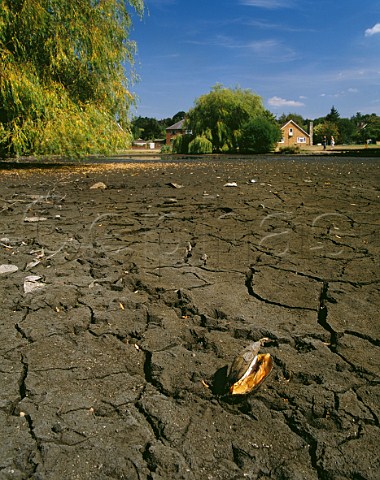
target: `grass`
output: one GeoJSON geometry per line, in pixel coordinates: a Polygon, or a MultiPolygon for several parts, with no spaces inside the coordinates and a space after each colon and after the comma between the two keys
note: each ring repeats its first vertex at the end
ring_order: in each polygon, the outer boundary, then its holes
{"type": "Polygon", "coordinates": [[[336,145],[332,150],[331,146],[327,146],[325,151],[322,145],[318,145],[306,146],[301,148],[301,154],[320,154],[318,153],[329,154],[333,153],[340,154],[349,154],[360,153],[363,155],[379,155],[380,149],[380,145],[372,144],[369,145],[365,144],[355,144],[351,145],[336,145]]]}

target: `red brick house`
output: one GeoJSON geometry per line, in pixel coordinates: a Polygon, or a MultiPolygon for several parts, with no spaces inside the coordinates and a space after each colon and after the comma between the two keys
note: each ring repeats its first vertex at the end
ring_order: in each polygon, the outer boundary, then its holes
{"type": "MultiPolygon", "coordinates": [[[[281,141],[277,143],[280,147],[285,146],[297,145],[299,146],[312,145],[312,135],[309,134],[298,125],[292,120],[289,120],[285,125],[281,127],[282,137],[281,141]]],[[[311,127],[312,130],[312,124],[311,127]]]]}
{"type": "Polygon", "coordinates": [[[178,135],[180,135],[186,133],[191,133],[191,132],[184,128],[184,124],[185,120],[183,119],[166,128],[166,145],[170,145],[172,140],[178,135]]]}

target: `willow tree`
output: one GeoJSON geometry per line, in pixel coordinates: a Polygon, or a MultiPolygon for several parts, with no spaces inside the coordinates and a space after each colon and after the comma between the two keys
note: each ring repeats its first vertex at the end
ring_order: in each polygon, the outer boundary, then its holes
{"type": "Polygon", "coordinates": [[[131,139],[126,113],[134,99],[129,90],[134,77],[133,68],[135,45],[129,38],[132,12],[143,15],[144,4],[142,0],[1,0],[0,13],[0,154],[6,155],[102,153],[127,147],[131,139]],[[131,66],[129,79],[125,74],[126,63],[131,66]]]}
{"type": "Polygon", "coordinates": [[[251,92],[250,90],[237,88],[233,89],[226,88],[219,84],[212,88],[210,93],[201,96],[195,102],[195,106],[188,112],[187,119],[188,128],[191,129],[194,135],[205,137],[212,143],[215,151],[220,151],[225,148],[230,151],[237,151],[242,126],[251,119],[265,113],[261,97],[251,92]]]}

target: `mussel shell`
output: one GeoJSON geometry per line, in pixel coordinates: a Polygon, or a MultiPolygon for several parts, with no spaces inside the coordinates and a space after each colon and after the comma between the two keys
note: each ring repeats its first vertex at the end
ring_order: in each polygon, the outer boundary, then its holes
{"type": "Polygon", "coordinates": [[[230,393],[233,395],[239,394],[241,395],[249,393],[257,389],[265,379],[271,372],[273,368],[273,362],[272,357],[268,354],[258,354],[254,361],[250,372],[246,372],[241,378],[230,386],[230,393]]]}
{"type": "Polygon", "coordinates": [[[250,344],[242,351],[239,354],[234,360],[230,368],[228,376],[228,384],[231,385],[241,379],[245,375],[249,374],[257,358],[260,348],[266,343],[270,341],[270,338],[264,337],[259,340],[250,344]]]}
{"type": "Polygon", "coordinates": [[[227,381],[230,386],[239,380],[250,371],[257,358],[257,356],[262,345],[261,339],[258,341],[253,343],[246,347],[234,360],[230,368],[227,381]]]}

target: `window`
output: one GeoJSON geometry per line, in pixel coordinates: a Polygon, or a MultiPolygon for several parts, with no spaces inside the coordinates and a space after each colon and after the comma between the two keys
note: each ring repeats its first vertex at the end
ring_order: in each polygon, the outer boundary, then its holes
{"type": "Polygon", "coordinates": [[[293,136],[293,128],[289,128],[289,133],[288,131],[289,136],[293,136]]]}
{"type": "Polygon", "coordinates": [[[297,137],[297,143],[306,143],[306,138],[304,137],[297,137]]]}

